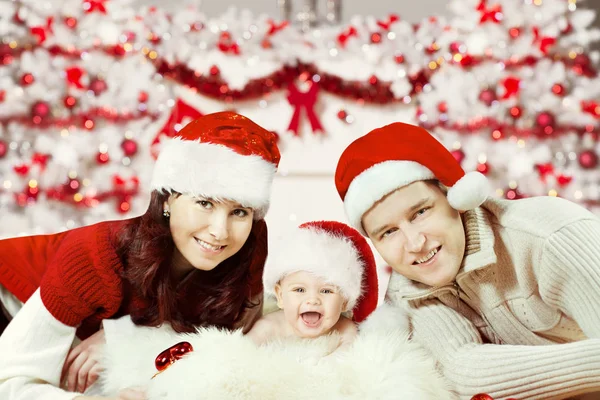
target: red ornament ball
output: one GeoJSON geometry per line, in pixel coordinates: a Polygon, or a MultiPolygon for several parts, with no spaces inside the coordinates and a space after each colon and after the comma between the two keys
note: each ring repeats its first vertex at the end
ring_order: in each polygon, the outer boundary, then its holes
{"type": "Polygon", "coordinates": [[[107,164],[110,159],[108,155],[108,153],[98,152],[96,156],[96,160],[98,164],[107,164]]]}
{"type": "Polygon", "coordinates": [[[121,148],[122,148],[125,155],[129,157],[134,155],[137,153],[138,147],[137,143],[133,140],[129,139],[125,139],[121,144],[121,148]]]}
{"type": "Polygon", "coordinates": [[[598,156],[594,151],[590,149],[591,150],[586,150],[580,153],[578,159],[580,166],[585,169],[592,169],[597,167],[598,163],[598,156]]]}
{"type": "Polygon", "coordinates": [[[453,42],[449,45],[449,49],[451,53],[460,53],[461,51],[460,52],[461,43],[459,42],[453,42]]]}
{"type": "Polygon", "coordinates": [[[521,107],[517,106],[513,106],[509,111],[511,116],[516,119],[520,118],[522,115],[522,111],[521,107]]]}
{"type": "Polygon", "coordinates": [[[451,153],[452,155],[456,160],[459,164],[463,161],[465,157],[465,153],[460,149],[456,149],[458,150],[453,150],[451,153]]]}
{"type": "Polygon", "coordinates": [[[23,86],[27,86],[33,83],[35,80],[34,76],[30,73],[25,73],[21,78],[21,83],[23,86]]]}
{"type": "Polygon", "coordinates": [[[400,64],[404,63],[405,59],[404,55],[402,54],[396,54],[394,57],[396,63],[400,64]]]}
{"type": "Polygon", "coordinates": [[[489,165],[486,163],[481,163],[477,165],[477,171],[483,174],[483,175],[487,175],[489,172],[489,165]]]}
{"type": "Polygon", "coordinates": [[[71,109],[76,106],[77,102],[76,98],[73,96],[66,96],[63,101],[64,104],[66,108],[71,109]]]}
{"type": "Polygon", "coordinates": [[[514,39],[518,38],[521,34],[521,29],[517,27],[514,27],[509,29],[509,34],[512,39],[514,39]]]}
{"type": "Polygon", "coordinates": [[[220,74],[220,72],[219,68],[215,65],[211,66],[209,71],[210,75],[216,76],[216,75],[220,74]]]}
{"type": "Polygon", "coordinates": [[[139,95],[138,96],[138,101],[141,103],[146,103],[148,99],[149,96],[147,92],[145,91],[140,91],[139,95]]]}
{"type": "Polygon", "coordinates": [[[448,109],[448,106],[446,102],[440,102],[437,107],[439,112],[443,114],[447,113],[448,109]]]}
{"type": "Polygon", "coordinates": [[[81,184],[78,179],[69,179],[69,180],[63,187],[64,192],[72,195],[78,192],[80,188],[81,184]]]}
{"type": "Polygon", "coordinates": [[[557,83],[552,86],[552,91],[555,95],[560,96],[564,96],[565,94],[565,87],[561,84],[557,83]]]}
{"type": "Polygon", "coordinates": [[[38,101],[33,104],[31,108],[31,114],[34,119],[40,120],[45,118],[48,117],[51,111],[50,105],[46,102],[42,101],[38,101]]]}
{"type": "Polygon", "coordinates": [[[106,82],[103,79],[97,78],[93,80],[92,80],[89,85],[89,89],[93,92],[95,96],[98,96],[108,89],[108,87],[106,82]]]}
{"type": "Polygon", "coordinates": [[[546,111],[539,113],[536,118],[536,122],[539,127],[543,128],[550,127],[554,128],[556,123],[555,118],[553,114],[547,111],[546,111]]]}
{"type": "Polygon", "coordinates": [[[372,43],[376,44],[380,43],[382,39],[382,35],[380,33],[376,32],[371,34],[371,38],[370,38],[372,43]]]}
{"type": "Polygon", "coordinates": [[[8,150],[8,145],[5,141],[1,140],[0,141],[0,158],[2,158],[7,154],[8,150]]]}
{"type": "Polygon", "coordinates": [[[69,28],[74,29],[77,25],[77,19],[73,17],[67,17],[64,19],[65,25],[67,25],[69,28]]]}
{"type": "Polygon", "coordinates": [[[495,90],[491,89],[485,89],[481,91],[479,96],[479,100],[487,106],[491,106],[493,102],[497,100],[497,96],[495,90]]]}

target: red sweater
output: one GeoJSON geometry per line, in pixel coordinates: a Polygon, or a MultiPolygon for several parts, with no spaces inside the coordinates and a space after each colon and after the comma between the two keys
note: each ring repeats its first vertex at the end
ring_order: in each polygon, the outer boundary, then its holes
{"type": "Polygon", "coordinates": [[[133,301],[124,288],[130,285],[125,285],[121,276],[123,265],[116,253],[113,240],[115,233],[128,221],[109,221],[56,234],[13,238],[0,241],[0,283],[21,301],[25,302],[39,286],[43,304],[56,319],[70,326],[79,326],[78,336],[84,338],[97,331],[103,319],[123,315],[130,304],[122,304],[125,297],[133,301]]]}

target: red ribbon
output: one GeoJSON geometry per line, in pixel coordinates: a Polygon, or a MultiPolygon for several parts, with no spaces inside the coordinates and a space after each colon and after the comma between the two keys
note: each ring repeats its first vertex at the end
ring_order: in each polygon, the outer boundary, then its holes
{"type": "Polygon", "coordinates": [[[391,25],[395,22],[399,21],[399,17],[395,14],[391,14],[388,18],[386,22],[386,20],[377,20],[377,25],[383,29],[387,31],[389,31],[391,25]]]}
{"type": "Polygon", "coordinates": [[[341,47],[345,47],[346,43],[349,38],[353,36],[357,38],[358,34],[357,30],[353,26],[349,26],[348,28],[338,35],[337,40],[341,47]]]}
{"type": "Polygon", "coordinates": [[[492,21],[496,23],[500,23],[502,11],[502,6],[498,4],[494,4],[488,8],[486,6],[486,0],[482,0],[477,7],[477,11],[481,12],[481,16],[480,23],[484,23],[487,21],[492,21]]]}
{"type": "Polygon", "coordinates": [[[533,42],[534,44],[538,43],[541,51],[544,55],[547,55],[550,47],[551,47],[555,44],[556,40],[556,38],[548,36],[542,36],[541,37],[540,32],[538,27],[533,27],[532,29],[534,37],[533,42]]]}
{"type": "Polygon", "coordinates": [[[36,26],[31,28],[30,31],[32,35],[36,36],[38,41],[38,45],[42,44],[46,40],[48,35],[53,33],[52,27],[53,21],[53,17],[49,17],[46,21],[46,26],[36,26]]]}
{"type": "Polygon", "coordinates": [[[279,24],[278,24],[271,19],[270,19],[266,21],[269,27],[269,28],[266,35],[271,36],[282,30],[288,26],[289,22],[288,21],[284,21],[279,24]]]}
{"type": "Polygon", "coordinates": [[[89,13],[91,13],[97,10],[98,11],[105,14],[107,13],[107,11],[105,7],[105,3],[109,0],[84,0],[84,4],[88,3],[88,9],[84,12],[89,13]]]}
{"type": "Polygon", "coordinates": [[[317,95],[319,89],[317,83],[310,81],[310,89],[306,92],[301,92],[292,80],[288,87],[288,101],[294,108],[294,113],[289,125],[288,130],[293,132],[295,136],[299,136],[299,123],[301,110],[304,109],[309,120],[314,134],[318,131],[324,132],[322,126],[314,110],[314,107],[317,100],[317,95]]]}
{"type": "Polygon", "coordinates": [[[161,136],[165,135],[172,138],[176,134],[175,125],[180,124],[187,118],[194,120],[202,116],[203,114],[179,98],[175,104],[168,119],[154,139],[151,145],[152,147],[160,142],[161,136]]]}

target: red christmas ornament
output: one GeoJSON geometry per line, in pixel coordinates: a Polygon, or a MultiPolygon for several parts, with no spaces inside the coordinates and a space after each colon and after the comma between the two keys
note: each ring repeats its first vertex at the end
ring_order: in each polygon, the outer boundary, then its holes
{"type": "Polygon", "coordinates": [[[394,57],[395,62],[399,64],[404,63],[405,59],[404,55],[402,54],[396,54],[394,57]]]}
{"type": "Polygon", "coordinates": [[[481,163],[477,165],[477,171],[483,174],[483,175],[487,175],[489,172],[489,166],[487,162],[485,163],[481,163]]]}
{"type": "Polygon", "coordinates": [[[552,86],[552,92],[558,96],[564,96],[565,94],[565,87],[561,84],[557,83],[552,86]]]}
{"type": "Polygon", "coordinates": [[[346,111],[342,109],[337,113],[337,117],[341,120],[345,122],[348,115],[346,111]]]}
{"type": "Polygon", "coordinates": [[[483,393],[480,393],[473,396],[472,396],[471,400],[494,400],[494,398],[487,394],[483,393]]]}
{"type": "Polygon", "coordinates": [[[459,42],[453,42],[449,45],[449,49],[451,53],[461,53],[460,48],[462,44],[459,42]]]}
{"type": "Polygon", "coordinates": [[[504,94],[502,97],[503,99],[507,99],[513,96],[514,96],[518,95],[520,88],[520,79],[515,77],[510,77],[511,76],[508,77],[502,81],[502,85],[504,88],[504,94]]]}
{"type": "Polygon", "coordinates": [[[448,110],[448,106],[446,102],[440,102],[437,107],[438,111],[443,114],[445,114],[448,110]]]}
{"type": "Polygon", "coordinates": [[[66,17],[64,20],[65,25],[66,25],[71,29],[77,28],[76,27],[78,22],[76,18],[72,17],[66,17]]]}
{"type": "Polygon", "coordinates": [[[509,200],[514,200],[523,198],[523,196],[515,189],[507,189],[505,193],[505,198],[509,200]]]}
{"type": "Polygon", "coordinates": [[[474,57],[468,54],[465,54],[460,60],[460,62],[461,66],[465,67],[469,67],[473,65],[474,65],[475,61],[474,57]]]}
{"type": "Polygon", "coordinates": [[[598,163],[598,155],[594,152],[595,151],[590,149],[588,150],[582,151],[579,155],[578,160],[581,167],[585,169],[592,169],[597,167],[598,163]]]}
{"type": "Polygon", "coordinates": [[[146,103],[149,97],[147,92],[145,91],[140,91],[139,95],[138,96],[138,101],[141,103],[146,103]]]}
{"type": "Polygon", "coordinates": [[[108,153],[98,152],[96,156],[96,160],[98,164],[102,165],[103,164],[107,164],[110,159],[108,155],[108,153]]]}
{"type": "Polygon", "coordinates": [[[35,81],[34,76],[30,73],[25,73],[21,78],[21,82],[22,86],[27,86],[31,84],[35,81]]]}
{"type": "Polygon", "coordinates": [[[381,42],[382,40],[382,35],[378,32],[374,32],[373,34],[372,32],[370,39],[372,43],[377,44],[381,42]]]}
{"type": "Polygon", "coordinates": [[[127,213],[130,209],[130,204],[127,200],[123,200],[125,201],[120,202],[117,210],[118,210],[119,213],[123,214],[127,213]]]}
{"type": "Polygon", "coordinates": [[[465,153],[460,149],[456,149],[458,150],[453,150],[451,153],[452,155],[456,160],[459,164],[463,161],[465,157],[465,153]]]}
{"type": "Polygon", "coordinates": [[[80,188],[81,184],[79,180],[77,179],[70,179],[67,183],[63,185],[63,191],[68,194],[72,195],[78,192],[80,188]]]}
{"type": "Polygon", "coordinates": [[[369,83],[372,85],[376,85],[378,82],[378,78],[374,75],[372,75],[369,79],[369,83]]]}
{"type": "Polygon", "coordinates": [[[44,119],[50,115],[51,109],[48,103],[43,101],[39,101],[35,103],[34,103],[31,108],[31,114],[34,119],[34,122],[38,123],[43,119],[44,119]],[[37,118],[37,122],[36,121],[37,118]]]}
{"type": "Polygon", "coordinates": [[[518,27],[514,27],[509,29],[509,34],[512,39],[514,39],[518,38],[521,34],[521,29],[518,27]]]}
{"type": "Polygon", "coordinates": [[[2,158],[7,154],[8,150],[8,145],[5,141],[1,140],[0,141],[0,158],[2,158]]]}
{"type": "Polygon", "coordinates": [[[556,123],[555,118],[553,114],[547,111],[546,111],[539,113],[536,118],[536,124],[541,128],[547,133],[551,133],[554,129],[556,123]]]}
{"type": "Polygon", "coordinates": [[[516,119],[520,118],[522,115],[522,111],[521,107],[517,106],[514,106],[510,108],[509,112],[512,117],[516,119]]]}
{"type": "Polygon", "coordinates": [[[220,74],[220,72],[219,68],[215,65],[211,66],[209,71],[210,75],[211,75],[215,76],[220,74]]]}
{"type": "Polygon", "coordinates": [[[138,150],[138,146],[136,142],[133,140],[129,139],[125,139],[121,144],[121,148],[122,148],[125,155],[129,157],[130,157],[136,154],[138,150]]]}
{"type": "Polygon", "coordinates": [[[593,75],[593,70],[591,67],[591,62],[589,57],[585,54],[578,54],[573,60],[573,64],[572,68],[574,72],[580,75],[584,75],[586,76],[593,75]]]}
{"type": "Polygon", "coordinates": [[[497,98],[495,90],[491,89],[485,89],[481,91],[479,96],[479,100],[487,106],[492,106],[493,102],[497,100],[497,98]]]}
{"type": "Polygon", "coordinates": [[[107,84],[104,80],[99,78],[94,78],[90,83],[88,88],[93,92],[95,96],[99,96],[102,93],[108,88],[107,84]]]}
{"type": "Polygon", "coordinates": [[[77,101],[75,97],[69,95],[64,98],[63,102],[66,108],[71,109],[77,104],[77,101]]]}
{"type": "Polygon", "coordinates": [[[188,342],[181,342],[174,345],[160,353],[155,359],[155,366],[158,372],[157,374],[167,369],[167,368],[185,355],[193,351],[193,346],[188,342]]]}

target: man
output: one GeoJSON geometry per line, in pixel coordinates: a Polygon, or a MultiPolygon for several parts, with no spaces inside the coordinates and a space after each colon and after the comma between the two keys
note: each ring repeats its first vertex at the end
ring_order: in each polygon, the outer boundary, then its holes
{"type": "Polygon", "coordinates": [[[495,398],[558,399],[600,391],[600,219],[580,206],[559,198],[541,197],[510,201],[487,198],[488,180],[477,172],[465,173],[451,154],[424,129],[403,123],[395,123],[375,130],[351,143],[339,159],[335,179],[336,187],[343,201],[350,224],[370,238],[376,249],[393,270],[387,293],[387,301],[409,308],[414,338],[429,350],[461,398],[468,398],[484,391],[495,398]]]}

